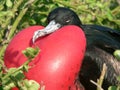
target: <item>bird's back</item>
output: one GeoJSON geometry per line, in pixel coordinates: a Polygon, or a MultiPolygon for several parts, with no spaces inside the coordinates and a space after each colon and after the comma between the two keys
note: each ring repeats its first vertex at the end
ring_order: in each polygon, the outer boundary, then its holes
{"type": "Polygon", "coordinates": [[[103,86],[105,90],[107,89],[109,85],[116,85],[120,82],[117,79],[118,76],[120,76],[120,62],[113,56],[113,52],[117,49],[120,49],[120,32],[118,31],[113,30],[109,28],[96,25],[82,25],[81,27],[83,28],[87,38],[87,48],[84,60],[80,74],[80,78],[82,83],[85,84],[87,89],[85,90],[93,90],[95,87],[95,85],[92,85],[90,82],[90,80],[92,80],[96,81],[99,77],[104,63],[105,63],[107,67],[107,71],[105,77],[104,83],[103,86]]]}

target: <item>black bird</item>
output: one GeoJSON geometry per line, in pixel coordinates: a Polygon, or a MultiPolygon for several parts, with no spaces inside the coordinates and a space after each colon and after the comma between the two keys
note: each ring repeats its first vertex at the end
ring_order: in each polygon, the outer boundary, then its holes
{"type": "Polygon", "coordinates": [[[105,63],[107,67],[107,71],[105,77],[104,83],[103,84],[103,88],[106,90],[107,90],[108,86],[111,85],[118,85],[119,83],[118,79],[117,81],[117,76],[120,76],[120,62],[113,56],[113,52],[117,49],[120,49],[120,32],[109,28],[107,27],[96,25],[83,25],[79,18],[75,12],[67,8],[61,7],[59,7],[50,12],[47,18],[48,23],[49,23],[45,30],[41,32],[40,30],[36,31],[33,37],[33,42],[40,36],[45,36],[43,35],[51,33],[60,28],[66,25],[76,25],[82,28],[84,31],[86,35],[87,39],[87,48],[85,56],[80,73],[79,78],[80,76],[80,82],[82,83],[86,90],[95,90],[96,86],[91,83],[90,80],[94,80],[95,81],[99,78],[103,64],[105,63]]]}

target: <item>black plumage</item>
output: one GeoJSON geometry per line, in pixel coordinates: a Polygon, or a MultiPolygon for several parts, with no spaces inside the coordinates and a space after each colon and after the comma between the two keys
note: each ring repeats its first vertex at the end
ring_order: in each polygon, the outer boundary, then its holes
{"type": "Polygon", "coordinates": [[[86,35],[87,41],[87,47],[85,56],[81,69],[79,77],[80,77],[80,82],[85,86],[86,90],[95,90],[96,86],[91,83],[90,84],[90,80],[98,81],[96,80],[99,78],[103,64],[105,63],[107,66],[107,71],[105,77],[104,84],[103,82],[103,87],[105,90],[107,89],[109,85],[115,85],[119,84],[119,81],[117,80],[117,76],[120,76],[120,62],[113,56],[113,52],[117,49],[120,49],[120,32],[109,28],[107,27],[96,25],[83,25],[79,18],[75,12],[67,8],[61,7],[59,7],[50,12],[47,19],[48,21],[48,23],[53,20],[57,23],[59,23],[61,26],[62,27],[66,25],[76,25],[82,28],[84,31],[86,35]]]}

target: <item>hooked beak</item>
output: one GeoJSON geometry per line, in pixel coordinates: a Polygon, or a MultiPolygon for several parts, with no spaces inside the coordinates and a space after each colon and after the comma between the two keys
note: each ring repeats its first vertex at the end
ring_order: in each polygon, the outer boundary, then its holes
{"type": "Polygon", "coordinates": [[[61,26],[59,23],[57,23],[53,20],[51,21],[50,22],[44,29],[35,31],[33,36],[32,40],[33,44],[37,38],[38,39],[40,37],[44,36],[53,32],[59,29],[61,26]]]}

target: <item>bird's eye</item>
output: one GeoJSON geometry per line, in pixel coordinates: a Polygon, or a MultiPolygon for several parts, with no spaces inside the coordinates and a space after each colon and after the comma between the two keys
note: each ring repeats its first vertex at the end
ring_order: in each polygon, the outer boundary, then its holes
{"type": "Polygon", "coordinates": [[[67,23],[68,23],[71,21],[69,20],[64,21],[67,23]]]}

